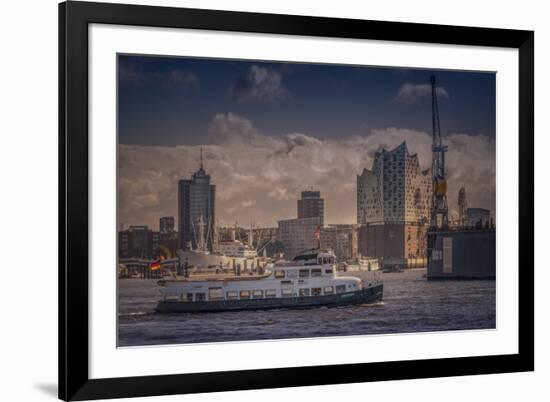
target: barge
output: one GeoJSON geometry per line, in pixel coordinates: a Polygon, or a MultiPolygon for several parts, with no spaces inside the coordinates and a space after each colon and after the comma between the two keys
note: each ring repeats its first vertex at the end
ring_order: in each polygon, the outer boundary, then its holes
{"type": "Polygon", "coordinates": [[[495,227],[483,228],[444,229],[432,230],[428,232],[428,262],[427,279],[432,280],[457,279],[495,279],[496,273],[496,238],[495,227]]]}

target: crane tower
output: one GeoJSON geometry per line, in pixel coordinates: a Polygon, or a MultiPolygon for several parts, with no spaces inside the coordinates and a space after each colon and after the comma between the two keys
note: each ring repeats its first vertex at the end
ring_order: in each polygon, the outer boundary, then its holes
{"type": "Polygon", "coordinates": [[[432,146],[432,179],[433,189],[431,215],[431,226],[435,228],[448,227],[448,213],[447,198],[446,194],[447,190],[447,185],[445,171],[445,157],[448,147],[443,145],[441,135],[439,114],[437,98],[436,80],[433,74],[430,79],[431,83],[432,103],[432,133],[433,137],[432,146]]]}

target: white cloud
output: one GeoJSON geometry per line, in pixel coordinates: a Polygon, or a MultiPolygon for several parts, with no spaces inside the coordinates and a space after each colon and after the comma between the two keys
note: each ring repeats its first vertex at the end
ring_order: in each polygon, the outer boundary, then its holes
{"type": "Polygon", "coordinates": [[[281,187],[277,187],[268,192],[268,197],[278,200],[287,200],[291,199],[286,188],[281,187]]]}
{"type": "MultiPolygon", "coordinates": [[[[410,153],[417,153],[422,167],[427,168],[431,163],[431,136],[425,132],[396,128],[373,130],[363,135],[334,140],[322,140],[303,133],[291,133],[282,137],[272,137],[260,134],[250,121],[231,113],[214,115],[210,131],[224,140],[218,145],[204,145],[205,169],[216,185],[218,217],[222,223],[230,224],[236,221],[247,224],[252,220],[261,225],[276,225],[276,220],[296,217],[296,200],[302,190],[312,187],[320,190],[325,200],[325,222],[330,223],[354,223],[356,215],[356,174],[371,166],[374,153],[382,147],[393,148],[406,139],[410,153]]],[[[199,166],[199,146],[153,147],[129,145],[119,145],[119,183],[120,221],[129,224],[146,224],[157,228],[159,216],[170,215],[177,216],[177,180],[190,176],[199,166]]],[[[469,205],[495,210],[495,141],[486,137],[452,134],[444,137],[444,142],[449,145],[447,168],[449,179],[449,206],[452,213],[456,213],[457,194],[461,186],[466,186],[469,205]]]]}
{"type": "Polygon", "coordinates": [[[210,123],[208,134],[212,141],[216,143],[239,141],[244,141],[242,140],[250,141],[258,138],[256,129],[250,120],[240,117],[230,112],[228,113],[217,113],[212,119],[210,123]]]}
{"type": "Polygon", "coordinates": [[[254,101],[278,101],[288,97],[288,91],[283,84],[282,75],[278,72],[269,68],[252,65],[249,69],[246,74],[241,77],[235,84],[232,89],[231,94],[234,99],[241,102],[254,101]]]}
{"type": "MultiPolygon", "coordinates": [[[[396,96],[396,100],[406,103],[413,103],[421,99],[431,95],[431,85],[425,84],[418,84],[407,82],[400,87],[396,96]]],[[[449,94],[445,88],[440,86],[436,86],[436,91],[438,98],[443,99],[449,99],[449,94]]]]}
{"type": "Polygon", "coordinates": [[[242,201],[241,207],[243,208],[247,208],[256,205],[256,201],[252,200],[247,200],[243,202],[242,201]]]}

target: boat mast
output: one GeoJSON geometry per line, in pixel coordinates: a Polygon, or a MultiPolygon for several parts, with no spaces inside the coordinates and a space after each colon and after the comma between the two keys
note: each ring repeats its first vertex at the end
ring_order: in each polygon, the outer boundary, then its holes
{"type": "Polygon", "coordinates": [[[205,223],[202,215],[200,215],[198,224],[199,228],[198,249],[200,251],[206,251],[205,246],[205,241],[204,234],[205,236],[204,229],[205,223]]]}

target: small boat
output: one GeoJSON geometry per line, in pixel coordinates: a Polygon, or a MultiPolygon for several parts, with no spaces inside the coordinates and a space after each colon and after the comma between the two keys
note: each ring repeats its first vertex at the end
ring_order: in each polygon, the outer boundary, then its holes
{"type": "Polygon", "coordinates": [[[157,313],[192,312],[206,312],[294,308],[308,308],[320,306],[336,306],[373,303],[383,299],[383,284],[379,282],[364,283],[361,279],[349,276],[340,276],[336,271],[336,256],[332,253],[316,249],[304,252],[290,261],[279,261],[269,266],[262,274],[242,276],[230,275],[201,276],[159,281],[160,290],[162,297],[156,308],[157,313]]]}
{"type": "Polygon", "coordinates": [[[385,268],[381,271],[384,273],[403,273],[404,271],[405,270],[396,265],[394,266],[385,268]]]}

